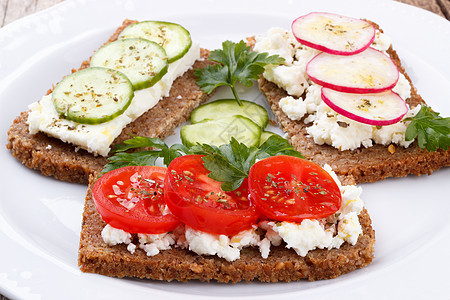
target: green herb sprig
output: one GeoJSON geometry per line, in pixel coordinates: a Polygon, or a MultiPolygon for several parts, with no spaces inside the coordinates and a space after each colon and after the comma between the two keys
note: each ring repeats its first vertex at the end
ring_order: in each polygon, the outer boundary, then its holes
{"type": "Polygon", "coordinates": [[[432,111],[430,107],[422,104],[420,111],[413,117],[404,119],[407,121],[411,121],[405,133],[405,140],[410,141],[417,138],[418,144],[421,149],[426,149],[429,151],[435,151],[439,148],[447,150],[450,145],[450,117],[444,118],[439,115],[439,113],[432,111]]]}
{"type": "Polygon", "coordinates": [[[175,144],[170,147],[161,140],[157,138],[139,137],[134,137],[117,146],[113,150],[115,154],[109,158],[109,163],[104,166],[103,173],[125,166],[130,166],[137,165],[141,166],[150,165],[155,165],[157,158],[163,158],[163,164],[168,166],[173,159],[180,156],[190,154],[199,154],[203,155],[204,166],[210,171],[208,176],[213,179],[222,182],[222,189],[225,191],[231,191],[239,188],[242,183],[249,173],[250,169],[257,160],[277,155],[288,155],[303,158],[302,154],[294,149],[287,140],[277,135],[273,135],[266,140],[260,147],[249,147],[233,138],[231,140],[229,144],[224,144],[218,147],[206,144],[200,144],[189,147],[179,144],[175,144]],[[134,150],[145,147],[150,147],[154,149],[135,152],[125,152],[129,150],[134,150]]]}
{"type": "Polygon", "coordinates": [[[167,166],[172,160],[188,152],[188,148],[181,144],[175,144],[169,147],[165,142],[158,138],[136,136],[124,141],[123,144],[117,144],[111,151],[116,154],[108,158],[109,162],[104,167],[101,174],[126,166],[138,166],[155,165],[158,158],[163,158],[163,164],[167,166]],[[152,150],[139,151],[130,153],[126,152],[131,149],[140,149],[142,148],[152,148],[152,150]]]}
{"type": "Polygon", "coordinates": [[[265,66],[272,64],[277,65],[283,63],[284,59],[277,55],[269,56],[269,53],[259,53],[251,51],[250,47],[246,45],[244,41],[237,43],[230,41],[226,41],[222,43],[222,49],[212,50],[208,59],[217,63],[217,64],[200,69],[193,70],[197,78],[197,83],[202,91],[209,94],[217,87],[226,85],[230,87],[237,102],[241,105],[241,101],[236,90],[236,83],[239,82],[247,87],[253,86],[253,80],[257,80],[264,71],[265,66]]]}

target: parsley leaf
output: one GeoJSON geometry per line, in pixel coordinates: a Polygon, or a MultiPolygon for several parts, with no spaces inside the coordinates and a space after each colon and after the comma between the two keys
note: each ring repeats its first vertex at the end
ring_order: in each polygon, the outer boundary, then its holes
{"type": "Polygon", "coordinates": [[[169,147],[161,140],[156,138],[138,137],[134,137],[117,146],[113,150],[115,154],[109,158],[110,163],[106,164],[102,172],[103,173],[125,166],[140,165],[155,165],[157,158],[163,158],[163,164],[168,165],[175,158],[185,154],[199,154],[204,155],[202,159],[204,163],[205,168],[211,172],[207,175],[212,179],[223,182],[221,187],[225,191],[231,191],[239,188],[243,181],[248,177],[250,169],[256,161],[270,156],[279,155],[288,155],[303,158],[303,156],[290,145],[287,140],[277,135],[274,135],[269,138],[259,147],[248,147],[244,144],[239,142],[233,137],[229,144],[224,144],[218,147],[213,145],[203,144],[198,144],[189,148],[179,144],[175,144],[169,147]],[[150,146],[154,149],[130,153],[125,151],[141,148],[150,146]]]}
{"type": "Polygon", "coordinates": [[[439,148],[447,150],[450,144],[450,117],[444,118],[438,115],[439,113],[432,111],[430,107],[423,105],[415,117],[404,119],[407,121],[411,121],[405,133],[405,140],[410,141],[417,138],[419,147],[423,149],[425,148],[429,151],[435,151],[439,148]]]}
{"type": "Polygon", "coordinates": [[[248,176],[250,169],[254,164],[258,160],[272,156],[279,155],[289,155],[304,158],[301,153],[294,150],[293,146],[289,144],[287,140],[277,135],[274,135],[269,138],[258,148],[253,146],[249,147],[233,138],[231,140],[229,144],[225,144],[218,147],[204,144],[193,146],[196,148],[191,148],[191,153],[205,155],[203,158],[205,168],[211,172],[208,176],[215,180],[223,182],[221,186],[224,191],[231,191],[237,189],[248,176]]]}
{"type": "Polygon", "coordinates": [[[254,147],[248,147],[244,144],[238,142],[233,136],[229,144],[224,144],[218,147],[205,144],[199,145],[194,149],[190,150],[196,154],[201,154],[206,155],[202,158],[205,168],[211,172],[208,176],[217,181],[223,182],[222,186],[221,186],[224,191],[229,191],[237,189],[248,175],[250,168],[255,162],[258,148],[254,147]]]}
{"type": "Polygon", "coordinates": [[[102,171],[102,175],[103,174],[116,169],[127,166],[138,166],[155,165],[156,161],[159,156],[159,151],[154,151],[151,150],[147,151],[143,151],[132,153],[121,152],[109,158],[110,162],[105,165],[102,171]]]}
{"type": "Polygon", "coordinates": [[[271,156],[282,155],[296,156],[294,157],[304,158],[302,154],[294,149],[294,147],[284,138],[278,135],[271,135],[259,148],[259,154],[258,158],[261,159],[271,156]],[[268,155],[265,157],[263,156],[268,155]]]}
{"type": "Polygon", "coordinates": [[[162,157],[163,163],[167,166],[175,158],[187,153],[188,148],[180,144],[176,144],[170,147],[158,138],[136,136],[131,139],[126,140],[121,144],[116,145],[111,152],[116,154],[108,158],[110,162],[106,164],[102,170],[102,174],[121,167],[128,166],[136,166],[155,165],[157,159],[162,157]],[[136,150],[141,148],[152,148],[153,150],[140,151],[130,153],[124,152],[132,149],[136,150]]]}
{"type": "Polygon", "coordinates": [[[285,60],[277,55],[268,56],[268,53],[259,53],[251,51],[250,47],[246,45],[244,41],[237,43],[230,41],[224,41],[222,44],[222,49],[212,50],[208,59],[218,63],[213,66],[208,66],[204,68],[195,70],[195,74],[198,78],[197,83],[202,91],[209,94],[216,88],[220,86],[226,85],[230,87],[237,102],[241,105],[241,102],[236,90],[236,84],[238,81],[245,86],[249,87],[253,85],[253,80],[257,80],[264,71],[265,66],[271,64],[280,64],[285,60]]]}

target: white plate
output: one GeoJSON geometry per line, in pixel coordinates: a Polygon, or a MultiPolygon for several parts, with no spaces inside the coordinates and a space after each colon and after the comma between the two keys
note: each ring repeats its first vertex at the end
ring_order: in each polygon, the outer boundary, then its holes
{"type": "MultiPolygon", "coordinates": [[[[0,292],[12,298],[37,299],[113,299],[133,296],[160,297],[166,299],[223,298],[285,299],[303,297],[318,299],[328,296],[350,299],[411,298],[425,298],[430,299],[448,297],[448,280],[450,237],[450,169],[446,168],[429,176],[402,178],[364,185],[363,197],[372,217],[377,239],[375,259],[367,268],[328,281],[267,284],[257,283],[224,284],[191,282],[187,283],[176,283],[110,278],[98,275],[80,273],[77,264],[78,241],[85,186],[61,182],[43,176],[22,166],[3,145],[0,149],[0,292]]],[[[313,11],[326,11],[370,19],[380,24],[387,34],[391,36],[408,72],[426,101],[445,116],[450,116],[450,38],[450,22],[426,11],[391,1],[312,1],[297,3],[291,0],[244,1],[240,0],[214,1],[83,1],[67,1],[48,10],[20,20],[0,30],[0,119],[1,145],[7,144],[6,133],[14,118],[32,102],[39,99],[50,86],[77,66],[105,41],[124,18],[143,20],[158,19],[182,23],[205,48],[216,49],[224,39],[239,40],[255,34],[262,34],[273,25],[288,28],[295,17],[313,11]]],[[[252,99],[258,97],[257,89],[253,88],[246,92],[245,98],[252,99]]]]}

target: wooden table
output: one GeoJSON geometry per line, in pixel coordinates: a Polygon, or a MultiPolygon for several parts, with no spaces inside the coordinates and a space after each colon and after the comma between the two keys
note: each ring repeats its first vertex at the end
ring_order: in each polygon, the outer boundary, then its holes
{"type": "MultiPolygon", "coordinates": [[[[18,19],[33,13],[43,10],[63,1],[64,0],[0,0],[0,28],[18,19]]],[[[445,18],[450,20],[450,0],[397,0],[400,2],[416,6],[428,10],[445,18]]],[[[4,296],[0,295],[0,300],[8,300],[4,296]]]]}

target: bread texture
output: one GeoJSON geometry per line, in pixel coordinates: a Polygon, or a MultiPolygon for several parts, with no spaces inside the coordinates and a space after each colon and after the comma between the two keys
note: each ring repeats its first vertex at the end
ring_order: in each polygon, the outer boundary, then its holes
{"type": "Polygon", "coordinates": [[[128,251],[126,245],[107,246],[101,236],[101,232],[106,224],[101,218],[96,209],[92,197],[92,186],[95,178],[91,176],[91,183],[88,190],[85,203],[79,249],[79,265],[82,272],[95,273],[115,277],[133,277],[169,281],[186,281],[190,280],[228,282],[251,281],[258,280],[262,282],[286,282],[304,279],[313,280],[330,279],[366,266],[371,263],[373,257],[375,238],[375,233],[371,226],[371,220],[365,208],[359,216],[363,231],[354,247],[346,242],[338,249],[318,249],[311,251],[304,257],[297,255],[294,250],[286,248],[282,245],[278,247],[272,247],[268,259],[263,259],[257,247],[244,248],[239,259],[231,262],[216,256],[201,256],[185,249],[177,248],[162,251],[154,256],[147,256],[143,250],[139,249],[133,254],[128,251]]]}
{"type": "MultiPolygon", "coordinates": [[[[108,161],[105,157],[95,155],[40,132],[33,135],[29,133],[27,121],[29,111],[24,111],[15,119],[8,132],[8,142],[7,147],[20,162],[29,168],[39,170],[43,175],[52,176],[60,180],[88,184],[90,174],[98,173],[108,161]]],[[[193,109],[207,100],[209,96],[201,91],[196,83],[196,79],[193,73],[193,68],[201,68],[211,63],[207,59],[209,51],[201,48],[201,58],[195,62],[192,68],[174,81],[168,97],[164,97],[158,104],[127,126],[112,144],[120,143],[134,135],[156,137],[163,139],[173,133],[174,129],[188,119],[193,109]]],[[[109,39],[107,43],[115,41],[124,28],[137,21],[125,20],[122,24],[109,39]]],[[[78,71],[89,66],[89,60],[85,60],[78,71]]]]}
{"type": "MultiPolygon", "coordinates": [[[[440,149],[432,153],[419,147],[416,141],[407,148],[392,145],[386,146],[377,144],[371,147],[352,150],[341,151],[329,145],[319,145],[314,143],[313,138],[308,135],[306,129],[309,125],[304,124],[302,120],[296,121],[290,120],[278,105],[281,98],[288,96],[287,92],[262,77],[258,81],[260,91],[264,94],[280,126],[289,136],[290,143],[308,159],[322,165],[329,164],[338,176],[353,177],[357,183],[372,182],[383,180],[389,177],[404,177],[410,174],[418,175],[429,174],[443,167],[450,165],[450,148],[446,151],[440,149]]],[[[400,59],[395,50],[391,46],[387,52],[402,74],[404,74],[411,86],[411,96],[407,101],[411,108],[425,102],[418,93],[401,63],[400,59]]],[[[378,30],[378,25],[373,23],[378,30]]]]}

